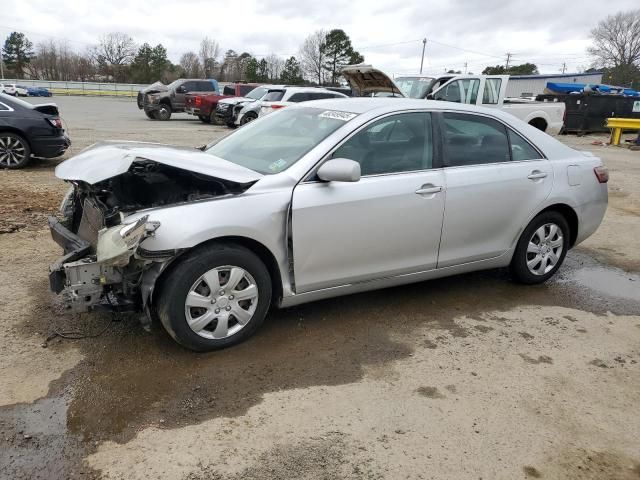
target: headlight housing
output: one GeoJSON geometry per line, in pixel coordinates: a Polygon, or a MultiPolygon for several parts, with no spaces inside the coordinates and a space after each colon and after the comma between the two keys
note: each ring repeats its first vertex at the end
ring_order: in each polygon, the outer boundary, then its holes
{"type": "Polygon", "coordinates": [[[126,266],[131,256],[140,243],[147,237],[153,235],[156,230],[161,226],[159,222],[148,221],[149,215],[145,215],[134,222],[100,230],[98,234],[97,253],[96,251],[97,261],[106,265],[119,266],[126,266]]]}

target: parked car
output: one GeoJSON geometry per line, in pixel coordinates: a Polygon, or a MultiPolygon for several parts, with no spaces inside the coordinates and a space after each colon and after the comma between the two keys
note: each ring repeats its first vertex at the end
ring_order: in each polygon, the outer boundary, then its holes
{"type": "Polygon", "coordinates": [[[25,167],[33,157],[52,158],[62,156],[71,143],[63,128],[58,109],[55,104],[34,105],[0,92],[0,168],[16,169],[25,167]]]}
{"type": "MultiPolygon", "coordinates": [[[[269,114],[276,110],[293,104],[316,100],[336,98],[348,98],[345,94],[322,88],[310,87],[286,87],[279,89],[270,89],[267,95],[260,100],[252,104],[254,111],[258,112],[258,116],[269,114]]],[[[241,112],[236,121],[241,123],[246,114],[241,112]]],[[[249,105],[242,110],[251,111],[249,105]]]]}
{"type": "Polygon", "coordinates": [[[16,88],[16,96],[20,96],[27,97],[28,95],[28,88],[25,86],[20,85],[16,85],[15,90],[16,88]]]}
{"type": "Polygon", "coordinates": [[[218,101],[215,111],[214,119],[215,123],[226,125],[232,128],[235,126],[237,115],[244,105],[260,99],[266,95],[270,88],[283,88],[285,85],[274,86],[276,85],[264,85],[255,88],[244,97],[238,97],[223,99],[218,101]]]}
{"type": "Polygon", "coordinates": [[[56,167],[56,176],[73,185],[62,205],[60,219],[50,218],[51,233],[66,255],[50,267],[50,286],[74,312],[102,307],[156,312],[165,330],[182,345],[200,351],[226,347],[247,338],[257,330],[271,305],[285,307],[325,298],[491,268],[510,267],[514,279],[529,285],[544,282],[557,272],[568,250],[586,239],[599,227],[607,206],[607,171],[598,157],[574,150],[503,111],[453,103],[391,98],[358,98],[315,101],[291,106],[255,121],[200,150],[143,143],[111,143],[95,146],[56,167]]]}
{"type": "Polygon", "coordinates": [[[407,90],[408,85],[405,77],[399,77],[405,79],[399,84],[390,79],[386,74],[368,65],[346,66],[341,72],[352,87],[366,93],[373,92],[380,94],[388,93],[397,96],[411,96],[415,94],[420,98],[424,98],[459,103],[464,103],[503,110],[545,132],[552,134],[558,134],[562,128],[565,114],[565,105],[561,102],[533,102],[520,99],[511,99],[505,98],[505,94],[509,77],[508,75],[446,75],[432,80],[426,89],[419,88],[407,90]]]}
{"type": "Polygon", "coordinates": [[[204,123],[216,123],[215,112],[218,102],[223,99],[229,98],[240,97],[244,98],[248,94],[257,87],[262,85],[254,83],[237,83],[225,85],[221,94],[212,93],[210,94],[187,94],[185,97],[185,111],[190,114],[195,115],[204,123]]]}
{"type": "Polygon", "coordinates": [[[0,93],[5,93],[9,95],[16,96],[16,85],[14,84],[4,84],[0,83],[0,93]]]}
{"type": "Polygon", "coordinates": [[[53,95],[47,88],[43,87],[33,86],[34,87],[29,87],[27,88],[27,92],[28,96],[41,97],[50,97],[53,95]]]}
{"type": "Polygon", "coordinates": [[[211,93],[209,92],[219,93],[218,81],[212,79],[208,80],[190,79],[179,79],[168,85],[157,82],[150,86],[141,90],[138,94],[138,104],[139,108],[143,109],[148,118],[154,120],[169,120],[173,113],[184,112],[185,106],[185,94],[194,92],[211,93]]]}

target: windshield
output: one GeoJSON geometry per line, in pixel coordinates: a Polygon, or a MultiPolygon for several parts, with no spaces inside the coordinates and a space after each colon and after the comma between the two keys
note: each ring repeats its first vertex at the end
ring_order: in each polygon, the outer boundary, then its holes
{"type": "Polygon", "coordinates": [[[433,77],[424,77],[399,77],[395,79],[395,82],[406,96],[412,98],[425,98],[429,86],[434,79],[433,77]]]}
{"type": "Polygon", "coordinates": [[[245,97],[250,98],[256,100],[260,99],[267,93],[268,89],[265,87],[257,87],[250,91],[245,97]]]}
{"type": "Polygon", "coordinates": [[[337,129],[357,115],[352,113],[316,108],[300,108],[290,107],[269,115],[247,125],[205,150],[205,152],[263,174],[276,174],[288,168],[337,129]]]}
{"type": "Polygon", "coordinates": [[[269,102],[277,101],[281,101],[284,96],[285,92],[281,90],[271,90],[261,99],[264,101],[271,101],[269,102]]]}

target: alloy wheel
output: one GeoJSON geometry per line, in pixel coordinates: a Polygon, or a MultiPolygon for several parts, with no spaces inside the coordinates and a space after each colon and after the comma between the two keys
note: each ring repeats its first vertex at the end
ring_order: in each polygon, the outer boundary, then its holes
{"type": "Polygon", "coordinates": [[[27,152],[24,144],[17,138],[13,136],[0,136],[0,166],[5,167],[10,167],[19,165],[24,162],[27,152]]]}
{"type": "Polygon", "coordinates": [[[236,334],[246,326],[253,316],[257,307],[259,295],[257,284],[249,272],[240,267],[234,266],[222,266],[210,270],[197,279],[189,290],[185,300],[185,314],[187,323],[193,332],[202,337],[209,339],[224,339],[236,334]]]}
{"type": "Polygon", "coordinates": [[[527,246],[526,261],[528,269],[532,274],[540,276],[544,275],[553,269],[558,263],[561,257],[564,247],[564,240],[562,230],[556,223],[547,223],[538,228],[533,234],[527,246]]]}

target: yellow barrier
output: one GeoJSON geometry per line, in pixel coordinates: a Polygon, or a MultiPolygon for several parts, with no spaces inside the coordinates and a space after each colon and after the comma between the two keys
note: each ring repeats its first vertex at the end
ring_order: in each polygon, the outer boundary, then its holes
{"type": "Polygon", "coordinates": [[[611,129],[611,137],[610,144],[615,145],[619,145],[620,143],[622,132],[624,130],[640,130],[640,119],[620,118],[608,118],[606,124],[607,127],[611,129]]]}

